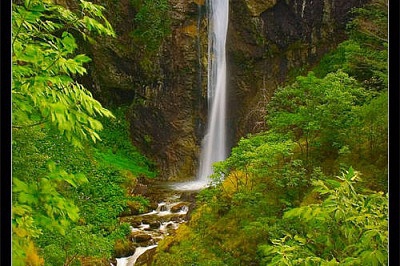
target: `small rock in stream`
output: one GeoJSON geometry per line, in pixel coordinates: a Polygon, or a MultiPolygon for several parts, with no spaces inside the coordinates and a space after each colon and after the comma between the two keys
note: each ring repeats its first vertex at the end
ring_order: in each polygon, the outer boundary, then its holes
{"type": "Polygon", "coordinates": [[[150,235],[146,234],[137,234],[139,235],[135,235],[133,239],[135,242],[140,243],[148,241],[152,239],[152,237],[150,235]]]}
{"type": "Polygon", "coordinates": [[[149,224],[151,229],[158,229],[160,227],[161,223],[159,221],[156,221],[152,222],[149,224]]]}
{"type": "Polygon", "coordinates": [[[183,202],[182,202],[180,203],[179,203],[171,207],[170,211],[173,213],[176,213],[180,211],[184,208],[187,207],[187,203],[183,202]]]}

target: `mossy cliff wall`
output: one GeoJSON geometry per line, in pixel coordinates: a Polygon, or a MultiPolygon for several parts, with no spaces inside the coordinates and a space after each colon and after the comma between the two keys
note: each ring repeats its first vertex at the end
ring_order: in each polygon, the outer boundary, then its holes
{"type": "MultiPolygon", "coordinates": [[[[127,117],[130,123],[132,142],[157,164],[160,171],[160,178],[178,180],[192,177],[196,171],[201,140],[205,129],[207,110],[206,106],[207,66],[207,25],[205,0],[169,0],[170,31],[157,51],[149,53],[144,50],[143,44],[139,45],[131,35],[136,26],[134,19],[138,11],[133,3],[138,1],[123,0],[117,1],[110,0],[106,1],[107,15],[118,35],[116,39],[101,39],[87,48],[93,60],[89,68],[90,76],[85,82],[95,96],[106,105],[130,105],[127,117]],[[199,11],[201,19],[199,24],[199,11]]],[[[297,73],[318,61],[322,55],[334,47],[337,43],[345,38],[344,31],[352,7],[364,5],[364,0],[231,0],[227,46],[229,103],[228,118],[232,145],[243,135],[265,129],[264,121],[265,105],[277,87],[287,81],[291,73],[297,73]]]]}

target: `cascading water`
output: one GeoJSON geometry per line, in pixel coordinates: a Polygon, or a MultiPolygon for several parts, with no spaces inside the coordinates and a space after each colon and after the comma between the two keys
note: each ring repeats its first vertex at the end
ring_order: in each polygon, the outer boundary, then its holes
{"type": "Polygon", "coordinates": [[[229,0],[209,0],[209,25],[208,84],[208,99],[209,111],[207,128],[207,132],[202,143],[202,150],[200,160],[200,166],[197,178],[199,182],[206,183],[209,181],[209,177],[212,173],[212,164],[215,162],[225,160],[227,155],[226,140],[226,53],[225,48],[228,23],[229,0]]]}
{"type": "MultiPolygon", "coordinates": [[[[121,217],[120,221],[124,223],[131,223],[131,229],[130,240],[137,245],[135,251],[131,256],[116,258],[116,266],[134,266],[139,258],[148,250],[156,248],[158,244],[157,243],[166,236],[177,229],[180,224],[186,222],[186,216],[189,211],[190,203],[181,201],[179,195],[165,197],[165,201],[159,202],[156,209],[147,213],[138,215],[121,217]]],[[[111,266],[115,265],[111,263],[111,266]]]]}
{"type": "Polygon", "coordinates": [[[229,0],[208,0],[208,20],[209,24],[208,43],[208,83],[207,87],[208,107],[208,116],[207,131],[202,142],[199,166],[199,170],[195,181],[176,184],[172,186],[177,190],[197,190],[206,187],[210,180],[209,176],[213,173],[212,166],[214,162],[225,160],[227,156],[226,133],[226,111],[227,107],[226,100],[226,52],[225,50],[228,25],[229,0]]]}
{"type": "Polygon", "coordinates": [[[148,250],[152,249],[157,247],[157,245],[150,245],[152,246],[142,247],[138,247],[133,255],[129,257],[119,258],[115,259],[117,260],[117,265],[120,266],[134,266],[138,258],[144,253],[148,250]]]}

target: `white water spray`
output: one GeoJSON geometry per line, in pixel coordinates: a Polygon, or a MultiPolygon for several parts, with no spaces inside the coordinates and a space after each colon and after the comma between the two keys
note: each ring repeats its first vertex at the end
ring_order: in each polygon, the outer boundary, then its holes
{"type": "Polygon", "coordinates": [[[209,0],[209,34],[208,67],[208,115],[207,132],[202,142],[202,149],[200,159],[200,168],[197,176],[197,180],[202,183],[207,183],[212,172],[212,164],[215,162],[225,160],[227,156],[226,139],[226,52],[225,50],[228,25],[229,0],[209,0]]]}

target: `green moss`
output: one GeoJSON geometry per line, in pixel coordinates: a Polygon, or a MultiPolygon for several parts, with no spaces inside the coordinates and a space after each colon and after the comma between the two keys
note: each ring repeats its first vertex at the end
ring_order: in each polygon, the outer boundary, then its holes
{"type": "Polygon", "coordinates": [[[125,116],[125,114],[127,107],[120,107],[112,111],[116,118],[113,120],[102,121],[104,128],[100,135],[102,141],[96,144],[95,156],[101,164],[121,170],[129,170],[135,175],[143,175],[149,177],[155,177],[156,173],[154,170],[154,164],[139,152],[136,147],[133,146],[130,140],[129,128],[125,116]]]}
{"type": "MultiPolygon", "coordinates": [[[[102,152],[98,150],[96,152],[96,158],[103,164],[115,168],[119,170],[127,170],[131,171],[135,175],[144,175],[148,177],[154,177],[155,173],[149,170],[146,165],[141,165],[140,162],[129,156],[125,156],[119,153],[115,153],[110,150],[106,152],[102,152]]],[[[139,160],[141,159],[143,158],[139,158],[139,160]]]]}

